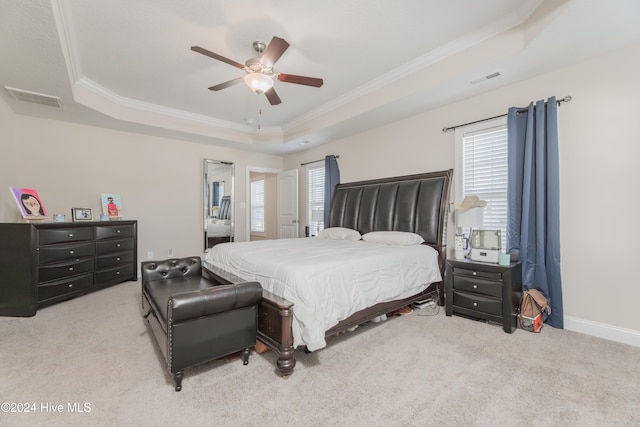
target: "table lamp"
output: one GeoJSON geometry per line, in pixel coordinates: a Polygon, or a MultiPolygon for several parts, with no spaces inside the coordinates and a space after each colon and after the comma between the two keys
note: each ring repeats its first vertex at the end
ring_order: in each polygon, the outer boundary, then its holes
{"type": "Polygon", "coordinates": [[[322,209],[314,209],[311,216],[312,222],[316,222],[317,226],[317,231],[316,235],[319,234],[320,228],[320,223],[325,221],[324,220],[324,210],[322,209]]]}

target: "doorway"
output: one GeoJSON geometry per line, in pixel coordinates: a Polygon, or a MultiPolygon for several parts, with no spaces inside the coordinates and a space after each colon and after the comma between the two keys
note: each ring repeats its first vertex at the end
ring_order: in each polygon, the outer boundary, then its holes
{"type": "MultiPolygon", "coordinates": [[[[284,172],[280,170],[252,167],[248,166],[246,180],[246,241],[298,237],[299,233],[298,204],[298,178],[297,169],[284,172]],[[254,217],[254,208],[252,204],[252,182],[262,180],[264,195],[262,206],[258,206],[257,212],[258,218],[254,217]],[[261,229],[262,221],[264,221],[264,231],[252,231],[256,229],[261,229]]],[[[254,190],[261,186],[253,184],[254,190]]]]}

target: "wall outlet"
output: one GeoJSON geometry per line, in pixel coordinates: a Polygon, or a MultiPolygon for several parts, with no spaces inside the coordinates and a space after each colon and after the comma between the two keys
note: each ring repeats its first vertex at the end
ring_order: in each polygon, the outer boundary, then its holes
{"type": "Polygon", "coordinates": [[[170,248],[168,250],[168,256],[171,256],[169,257],[173,256],[173,250],[174,249],[170,248]]]}
{"type": "Polygon", "coordinates": [[[149,251],[147,254],[147,259],[149,259],[149,260],[153,259],[154,255],[152,251],[149,251]]]}

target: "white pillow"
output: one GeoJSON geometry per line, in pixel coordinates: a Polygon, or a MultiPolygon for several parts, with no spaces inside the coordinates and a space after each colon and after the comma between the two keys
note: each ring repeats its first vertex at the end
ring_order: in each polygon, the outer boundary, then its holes
{"type": "Polygon", "coordinates": [[[424,240],[421,236],[415,233],[395,231],[377,231],[368,233],[361,237],[366,242],[387,244],[390,245],[402,245],[406,246],[423,244],[424,240]]]}
{"type": "Polygon", "coordinates": [[[352,229],[340,227],[331,227],[321,231],[316,237],[335,240],[344,240],[357,241],[361,239],[361,234],[357,231],[352,229]]]}

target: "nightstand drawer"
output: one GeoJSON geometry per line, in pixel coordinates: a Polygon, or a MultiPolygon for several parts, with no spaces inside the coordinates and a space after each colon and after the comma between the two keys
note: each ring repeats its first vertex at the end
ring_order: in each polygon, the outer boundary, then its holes
{"type": "Polygon", "coordinates": [[[453,275],[462,275],[475,277],[482,278],[490,280],[494,280],[501,281],[502,279],[502,273],[493,271],[483,271],[479,269],[469,269],[461,268],[455,267],[457,268],[453,268],[453,275]]]}
{"type": "Polygon", "coordinates": [[[476,294],[471,294],[453,290],[453,305],[456,306],[498,316],[502,316],[502,299],[498,299],[494,298],[481,296],[476,294]]]}
{"type": "Polygon", "coordinates": [[[453,289],[456,290],[471,292],[495,297],[502,298],[503,292],[503,286],[501,282],[498,282],[486,280],[476,277],[468,276],[461,276],[454,273],[453,280],[453,289]]]}

